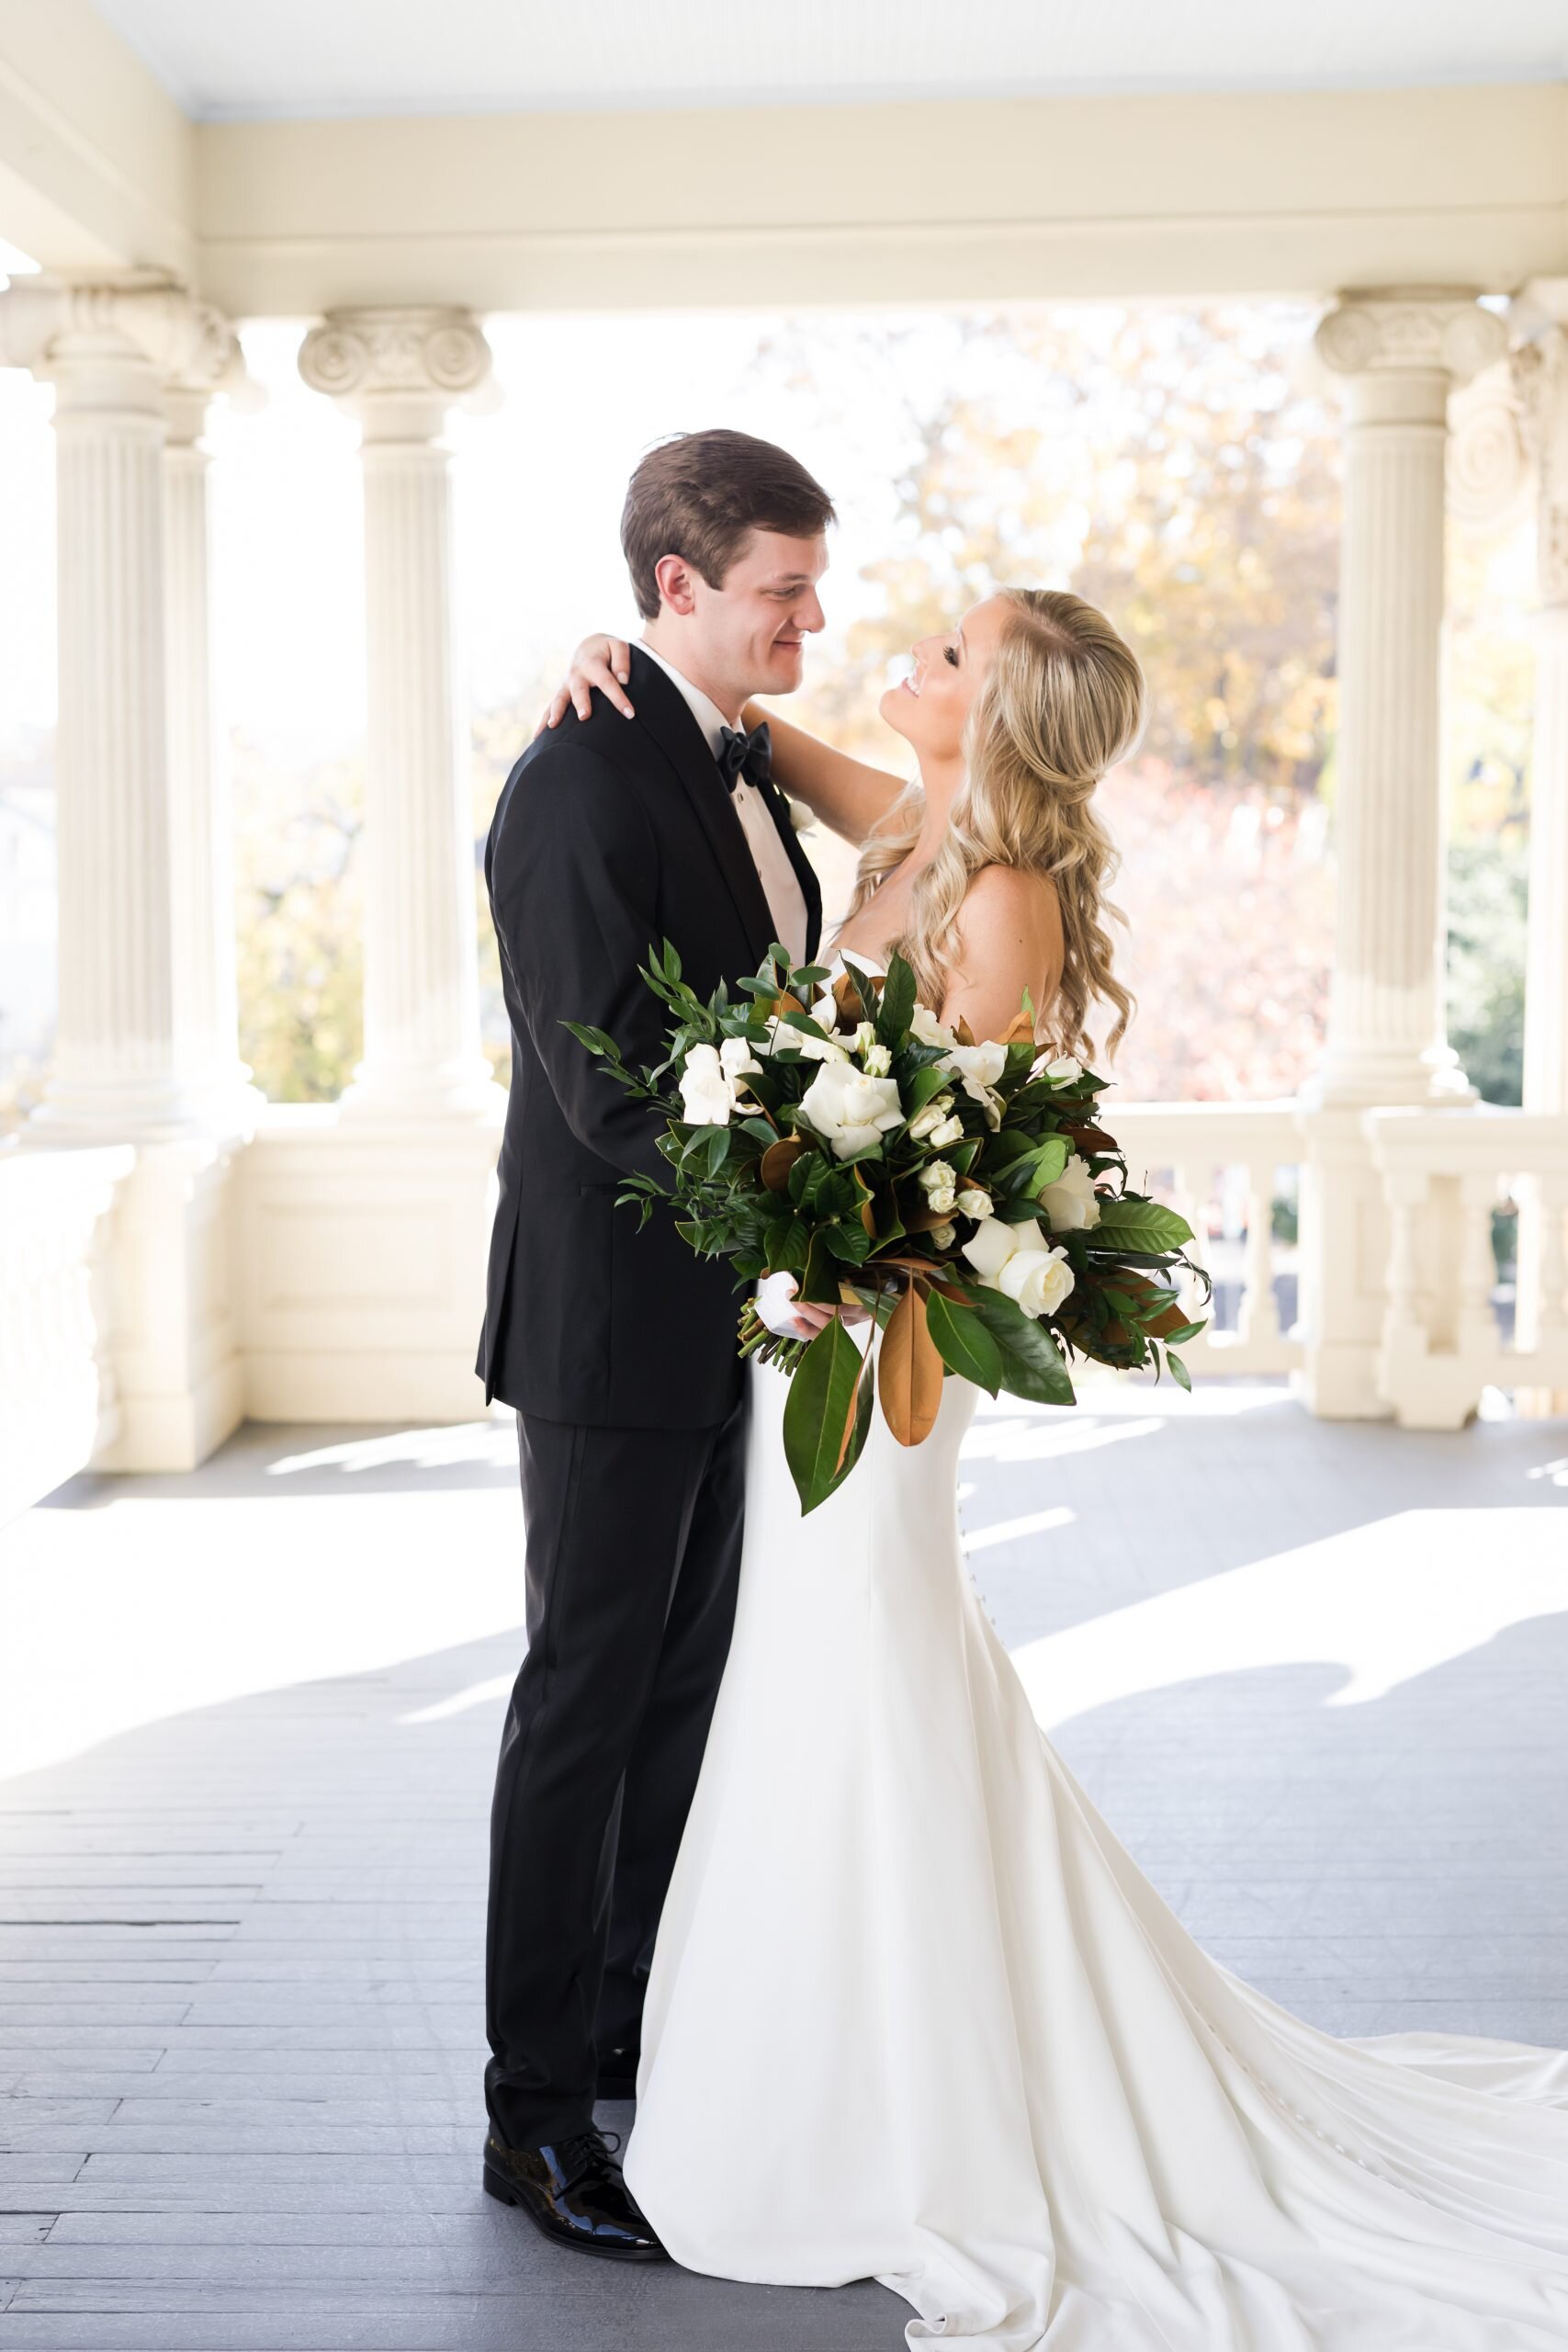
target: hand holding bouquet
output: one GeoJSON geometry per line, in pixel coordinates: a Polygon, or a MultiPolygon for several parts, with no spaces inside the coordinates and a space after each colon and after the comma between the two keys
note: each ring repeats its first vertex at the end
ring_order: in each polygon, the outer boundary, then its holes
{"type": "Polygon", "coordinates": [[[663,1063],[634,1071],[604,1032],[567,1023],[611,1077],[665,1114],[671,1185],[632,1175],[620,1196],[649,1215],[659,1200],[674,1204],[680,1234],[700,1255],[728,1257],[741,1283],[788,1269],[804,1302],[863,1305],[880,1326],[880,1345],[863,1353],[837,1317],[809,1342],[766,1332],[748,1301],[739,1318],[741,1352],[767,1357],[792,1377],[783,1424],[786,1453],[804,1511],[813,1510],[848,1476],[866,1442],[874,1392],[891,1431],[902,1444],[919,1443],[934,1423],[946,1374],[1054,1406],[1076,1402],[1066,1360],[1077,1354],[1120,1367],[1163,1366],[1189,1385],[1177,1346],[1196,1334],[1169,1279],[1182,1267],[1207,1280],[1180,1252],[1191,1230],[1177,1214],[1127,1187],[1125,1160],[1095,1114],[1105,1082],[1072,1057],[1037,1049],[1028,999],[1005,1039],[977,1042],[918,1003],[912,969],[895,954],[886,977],[791,966],[779,946],[736,1001],[723,986],[705,1002],[682,979],[679,957],[667,943],[641,974],[672,1015],[663,1063]]]}

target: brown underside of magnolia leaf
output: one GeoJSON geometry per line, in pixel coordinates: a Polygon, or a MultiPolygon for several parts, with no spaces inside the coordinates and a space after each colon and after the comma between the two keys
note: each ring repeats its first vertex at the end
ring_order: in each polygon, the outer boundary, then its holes
{"type": "Polygon", "coordinates": [[[877,1374],[878,1395],[885,1419],[897,1441],[907,1447],[922,1442],[935,1422],[942,1400],[943,1364],[927,1325],[925,1300],[919,1289],[912,1283],[900,1297],[882,1334],[877,1374]]]}
{"type": "Polygon", "coordinates": [[[782,1193],[787,1190],[789,1172],[795,1162],[809,1147],[800,1136],[789,1136],[779,1139],[765,1149],[760,1159],[759,1168],[763,1184],[772,1192],[782,1193]]]}

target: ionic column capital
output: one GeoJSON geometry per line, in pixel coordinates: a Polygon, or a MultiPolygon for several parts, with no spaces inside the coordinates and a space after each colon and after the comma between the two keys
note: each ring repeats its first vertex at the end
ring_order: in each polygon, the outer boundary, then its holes
{"type": "Polygon", "coordinates": [[[1568,608],[1568,278],[1532,280],[1511,309],[1518,338],[1512,353],[1514,382],[1520,403],[1524,440],[1536,465],[1539,505],[1538,563],[1541,599],[1545,607],[1568,608]]]}
{"type": "Polygon", "coordinates": [[[492,353],[476,319],[461,308],[428,306],[336,309],[307,334],[299,356],[299,373],[309,387],[333,399],[359,418],[367,440],[434,439],[453,404],[484,405],[491,388],[492,353]]]}
{"type": "Polygon", "coordinates": [[[233,390],[247,382],[237,336],[224,314],[165,273],[142,271],[91,282],[67,281],[45,276],[20,278],[0,294],[0,363],[26,367],[37,377],[55,380],[63,400],[87,381],[107,376],[122,397],[140,388],[142,406],[155,407],[166,389],[209,401],[218,390],[233,390]]]}
{"type": "Polygon", "coordinates": [[[1320,322],[1314,337],[1317,353],[1333,372],[1348,377],[1438,374],[1454,385],[1463,383],[1505,355],[1508,337],[1504,319],[1480,307],[1472,288],[1395,288],[1346,293],[1320,322]]]}

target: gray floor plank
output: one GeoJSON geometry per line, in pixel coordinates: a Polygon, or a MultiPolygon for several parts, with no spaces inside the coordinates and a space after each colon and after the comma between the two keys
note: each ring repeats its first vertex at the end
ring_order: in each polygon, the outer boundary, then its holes
{"type": "MultiPolygon", "coordinates": [[[[494,1694],[423,1724],[404,1719],[510,1678],[520,1645],[510,1608],[484,1632],[173,1714],[0,1784],[0,2335],[4,2352],[898,2352],[907,2310],[874,2286],[806,2294],[583,2263],[552,2250],[479,2193],[485,1823],[501,1702],[494,1694]]],[[[1051,1735],[1140,1865],[1214,1956],[1295,2011],[1338,2033],[1439,2026],[1568,2046],[1568,1887],[1541,1857],[1568,1849],[1568,1610],[1503,1628],[1348,1706],[1344,1658],[1193,1670],[1168,1685],[1114,1690],[1051,1735]]],[[[1136,1412],[986,1416],[964,1468],[972,1528],[1066,1504],[1071,1539],[1010,1540],[975,1555],[983,1597],[1010,1646],[1054,1641],[1314,1544],[1445,1505],[1463,1510],[1568,1510],[1566,1495],[1529,1474],[1568,1450],[1562,1426],[1493,1423],[1450,1441],[1309,1420],[1280,1396],[1221,1411],[1139,1398],[1136,1412]]],[[[273,1464],[331,1446],[328,1433],[247,1430],[194,1477],[67,1488],[47,1508],[102,1510],[106,1496],[199,1495],[238,1514],[273,1510],[273,1464]]],[[[351,1539],[320,1562],[322,1578],[351,1581],[372,1624],[379,1565],[355,1559],[351,1539]]],[[[345,1487],[341,1473],[314,1472],[323,1494],[404,1490],[426,1474],[403,1463],[345,1487]]],[[[509,1480],[480,1465],[472,1482],[490,1487],[516,1531],[509,1480]]]]}

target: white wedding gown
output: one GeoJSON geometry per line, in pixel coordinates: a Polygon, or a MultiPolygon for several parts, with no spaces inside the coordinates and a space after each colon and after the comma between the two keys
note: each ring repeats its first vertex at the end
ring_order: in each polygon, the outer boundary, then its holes
{"type": "Polygon", "coordinates": [[[1034,1722],[1023,1689],[979,1603],[960,1550],[954,1473],[978,1392],[950,1377],[931,1438],[905,1451],[875,1415],[864,1458],[842,1488],[803,1524],[781,1443],[784,1376],[755,1366],[739,1617],[703,1772],[658,1934],[626,2179],[678,2263],[740,2281],[828,2286],[874,2276],[915,2306],[908,2340],[1034,2352],[1557,2352],[1568,2345],[1568,2054],[1436,2033],[1337,2040],[1302,2023],[1205,1956],[1139,1871],[1034,1722]]]}

